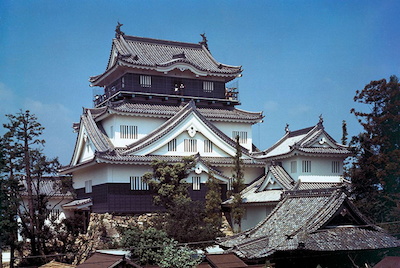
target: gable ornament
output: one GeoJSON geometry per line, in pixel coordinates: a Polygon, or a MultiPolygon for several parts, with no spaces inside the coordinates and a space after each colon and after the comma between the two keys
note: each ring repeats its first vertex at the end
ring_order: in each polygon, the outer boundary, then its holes
{"type": "Polygon", "coordinates": [[[188,133],[190,137],[194,137],[196,135],[197,131],[196,127],[194,127],[193,125],[188,128],[187,129],[188,133]]]}

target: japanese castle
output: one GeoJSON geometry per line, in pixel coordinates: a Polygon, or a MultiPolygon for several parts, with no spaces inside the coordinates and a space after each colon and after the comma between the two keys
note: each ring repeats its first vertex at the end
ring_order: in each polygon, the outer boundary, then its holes
{"type": "Polygon", "coordinates": [[[220,182],[225,207],[229,210],[230,200],[226,194],[232,177],[233,159],[236,153],[236,139],[238,135],[244,166],[245,182],[248,186],[242,194],[246,213],[241,226],[245,230],[251,228],[266,217],[281,199],[284,191],[298,189],[311,189],[317,187],[335,187],[346,183],[342,177],[344,160],[350,153],[347,147],[337,143],[324,129],[322,117],[314,126],[294,131],[286,130],[286,134],[270,148],[263,150],[257,149],[252,140],[252,125],[262,122],[264,116],[262,112],[245,111],[240,109],[239,90],[234,80],[242,75],[242,66],[233,66],[218,62],[210,52],[205,34],[197,44],[124,35],[118,24],[111,48],[109,59],[105,72],[90,78],[91,86],[100,89],[101,93],[94,96],[94,108],[84,108],[79,122],[73,125],[78,137],[70,164],[61,170],[61,174],[72,174],[77,199],[63,206],[64,211],[85,210],[99,213],[134,214],[153,212],[160,209],[153,205],[152,197],[147,184],[142,181],[142,175],[152,171],[152,160],[164,160],[170,163],[178,163],[186,156],[195,156],[196,165],[187,178],[190,188],[190,194],[193,200],[204,200],[207,189],[205,184],[211,172],[220,182]]]}

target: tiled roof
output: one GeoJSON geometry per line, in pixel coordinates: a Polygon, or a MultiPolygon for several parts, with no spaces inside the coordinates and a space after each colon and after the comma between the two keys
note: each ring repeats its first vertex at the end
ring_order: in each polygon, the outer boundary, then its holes
{"type": "MultiPolygon", "coordinates": [[[[95,119],[103,114],[110,113],[134,115],[163,118],[170,118],[180,111],[187,103],[183,105],[166,105],[158,104],[136,103],[125,100],[123,101],[110,103],[107,107],[89,109],[95,119]]],[[[217,121],[230,122],[251,122],[258,123],[263,117],[262,112],[251,112],[231,107],[227,107],[226,109],[218,108],[205,108],[197,107],[197,109],[204,117],[213,122],[217,121]]]]}
{"type": "MultiPolygon", "coordinates": [[[[118,51],[117,59],[114,65],[108,67],[107,71],[103,74],[97,76],[91,77],[90,81],[95,84],[97,79],[105,74],[116,65],[124,65],[133,68],[152,70],[159,70],[161,68],[165,68],[178,63],[188,64],[199,71],[210,75],[225,76],[236,76],[242,72],[241,66],[230,66],[217,62],[206,48],[200,44],[179,42],[155,39],[123,35],[113,39],[113,47],[118,51]]],[[[110,60],[115,56],[111,55],[110,60]]]]}
{"type": "MultiPolygon", "coordinates": [[[[57,177],[44,177],[39,180],[35,178],[32,179],[32,191],[34,195],[38,194],[42,195],[46,195],[50,197],[55,197],[71,199],[73,198],[73,194],[69,191],[63,192],[61,181],[61,178],[57,177]]],[[[23,180],[22,183],[24,187],[20,193],[23,197],[28,195],[27,190],[27,184],[26,180],[23,180]]]]}
{"type": "MultiPolygon", "coordinates": [[[[148,164],[155,160],[166,161],[172,163],[182,162],[182,156],[174,156],[152,155],[147,155],[143,156],[139,155],[122,155],[118,153],[118,148],[116,151],[107,153],[98,153],[97,158],[99,162],[107,162],[133,164],[131,163],[142,164],[148,164]]],[[[233,161],[231,157],[202,157],[202,160],[206,161],[207,163],[212,165],[219,166],[233,165],[233,161]]],[[[251,159],[243,159],[244,165],[264,166],[265,165],[263,162],[251,159]]]]}
{"type": "Polygon", "coordinates": [[[300,249],[318,251],[353,250],[387,248],[400,246],[400,241],[389,235],[378,227],[373,225],[351,204],[345,191],[340,188],[330,189],[286,192],[285,197],[267,217],[254,228],[229,238],[219,238],[220,245],[230,248],[229,251],[248,259],[257,259],[266,257],[277,251],[287,251],[300,249]],[[332,219],[341,212],[347,212],[352,214],[354,221],[353,225],[344,225],[328,226],[332,219]]]}
{"type": "Polygon", "coordinates": [[[282,166],[278,165],[271,165],[270,167],[269,165],[269,170],[274,176],[277,181],[286,189],[292,189],[294,182],[293,178],[288,174],[282,166]]]}
{"type": "Polygon", "coordinates": [[[82,122],[82,123],[87,131],[87,135],[90,136],[90,139],[98,152],[102,152],[106,151],[111,150],[113,149],[113,145],[110,141],[106,135],[104,130],[97,125],[93,118],[91,114],[91,110],[87,109],[85,113],[81,116],[82,122]]]}
{"type": "Polygon", "coordinates": [[[323,154],[338,155],[347,156],[351,154],[347,146],[339,144],[325,131],[321,119],[318,124],[313,127],[306,128],[294,131],[287,131],[285,135],[276,143],[268,149],[262,152],[258,152],[254,154],[255,157],[267,159],[274,159],[282,157],[288,155],[294,151],[301,152],[307,154],[316,154],[320,155],[323,154]],[[318,142],[317,139],[322,136],[327,139],[327,141],[333,146],[321,146],[317,147],[314,145],[318,142]]]}

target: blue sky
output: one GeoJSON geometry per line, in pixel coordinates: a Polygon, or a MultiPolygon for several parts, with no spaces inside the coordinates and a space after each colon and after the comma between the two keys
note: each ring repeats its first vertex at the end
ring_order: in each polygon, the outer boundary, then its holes
{"type": "Polygon", "coordinates": [[[362,130],[355,117],[349,112],[351,108],[363,109],[352,101],[356,90],[360,90],[372,80],[387,79],[392,75],[400,76],[400,21],[398,15],[400,11],[400,1],[322,1],[207,1],[180,0],[170,1],[120,1],[60,0],[38,1],[0,0],[0,123],[6,122],[5,115],[27,109],[34,113],[45,128],[46,154],[50,157],[58,156],[62,164],[69,164],[76,137],[71,128],[73,122],[78,122],[83,107],[92,107],[92,90],[89,86],[88,77],[102,73],[105,69],[117,20],[124,24],[122,30],[128,35],[197,43],[201,40],[200,33],[206,33],[213,56],[222,63],[243,66],[243,77],[239,79],[241,109],[252,111],[263,111],[265,116],[264,122],[253,127],[254,143],[261,149],[266,149],[282,137],[286,123],[294,130],[315,125],[323,114],[325,128],[336,140],[340,142],[342,120],[347,120],[349,136],[357,134],[362,130]]]}

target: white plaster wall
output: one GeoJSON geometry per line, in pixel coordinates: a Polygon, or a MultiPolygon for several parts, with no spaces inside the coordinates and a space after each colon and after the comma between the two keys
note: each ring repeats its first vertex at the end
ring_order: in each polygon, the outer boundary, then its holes
{"type": "Polygon", "coordinates": [[[247,123],[241,123],[221,122],[213,122],[214,125],[218,128],[225,134],[233,139],[236,137],[232,137],[232,131],[246,131],[247,133],[247,143],[241,145],[250,151],[252,150],[252,125],[247,123]]]}
{"type": "Polygon", "coordinates": [[[92,186],[106,183],[108,181],[109,175],[109,170],[106,164],[96,164],[95,166],[91,166],[86,168],[83,170],[78,170],[73,173],[73,185],[74,189],[84,188],[85,186],[85,181],[92,180],[92,186]]]}
{"type": "Polygon", "coordinates": [[[259,205],[261,206],[257,206],[245,207],[246,211],[244,217],[243,217],[241,222],[242,226],[241,225],[242,231],[244,231],[250,229],[254,227],[260,222],[266,218],[271,212],[272,210],[275,206],[267,205],[259,205]]]}
{"type": "Polygon", "coordinates": [[[126,116],[121,115],[113,115],[102,121],[102,125],[105,130],[107,135],[111,140],[115,147],[123,147],[132,143],[139,139],[140,139],[152,132],[166,121],[166,119],[155,118],[151,117],[126,116]],[[120,125],[133,125],[138,127],[138,139],[120,139],[120,125]],[[111,126],[112,126],[114,133],[111,133],[111,126]]]}
{"type": "Polygon", "coordinates": [[[289,158],[282,162],[282,166],[295,181],[297,181],[299,176],[304,175],[332,176],[343,175],[343,158],[322,157],[316,158],[318,157],[314,157],[294,156],[296,157],[289,158]],[[302,172],[302,161],[304,160],[311,161],[311,172],[309,173],[302,172]],[[338,161],[340,166],[339,173],[332,173],[332,161],[338,161]],[[291,173],[291,161],[297,161],[297,173],[291,173]]]}

